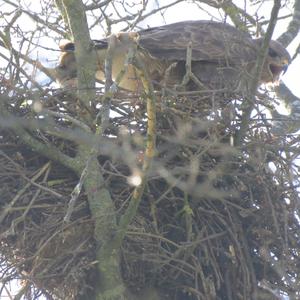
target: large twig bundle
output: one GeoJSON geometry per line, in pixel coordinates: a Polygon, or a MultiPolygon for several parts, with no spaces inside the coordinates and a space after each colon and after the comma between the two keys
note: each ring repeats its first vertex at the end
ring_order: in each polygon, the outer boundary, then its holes
{"type": "MultiPolygon", "coordinates": [[[[239,122],[239,100],[222,100],[222,95],[214,92],[203,94],[158,95],[157,114],[157,150],[138,212],[126,233],[122,248],[122,276],[134,294],[149,286],[156,286],[164,299],[250,299],[255,291],[260,296],[262,290],[256,288],[259,281],[264,287],[264,292],[272,295],[267,290],[285,291],[291,293],[297,289],[292,279],[298,276],[298,241],[296,233],[299,225],[294,213],[298,200],[297,185],[291,176],[292,157],[287,157],[287,153],[291,153],[294,141],[290,139],[276,143],[276,138],[269,133],[269,125],[257,106],[257,112],[244,143],[236,147],[232,146],[239,122]]],[[[28,299],[33,291],[37,294],[42,293],[51,299],[74,299],[89,293],[89,284],[94,271],[96,249],[93,239],[93,222],[88,207],[84,190],[78,193],[70,212],[70,195],[79,181],[75,173],[71,170],[46,158],[25,145],[13,129],[13,124],[20,122],[27,132],[42,142],[56,145],[65,155],[74,156],[78,143],[90,143],[97,148],[97,154],[108,191],[114,201],[116,215],[119,220],[127,207],[143,163],[147,119],[143,97],[121,93],[111,100],[112,113],[109,125],[100,141],[95,141],[92,137],[73,127],[72,119],[80,119],[85,112],[96,117],[102,97],[101,93],[87,112],[71,93],[48,93],[40,98],[39,104],[42,108],[38,113],[31,110],[32,106],[11,104],[22,103],[28,95],[5,96],[6,109],[14,112],[15,120],[2,118],[8,129],[2,130],[0,159],[1,169],[0,181],[1,191],[1,254],[5,280],[22,278],[28,299]],[[69,220],[64,219],[70,213],[69,220]]]]}

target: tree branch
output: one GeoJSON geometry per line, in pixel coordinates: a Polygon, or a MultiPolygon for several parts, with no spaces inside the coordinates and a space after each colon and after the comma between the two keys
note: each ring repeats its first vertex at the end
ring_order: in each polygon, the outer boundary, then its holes
{"type": "Polygon", "coordinates": [[[257,60],[255,66],[253,76],[250,85],[249,89],[247,92],[247,100],[249,101],[244,101],[242,108],[243,112],[240,129],[237,133],[234,140],[235,145],[240,146],[245,135],[248,129],[251,113],[253,109],[253,101],[250,100],[255,97],[265,59],[267,55],[269,45],[277,20],[278,15],[281,5],[281,0],[275,0],[271,13],[270,22],[265,35],[262,46],[258,54],[257,60]]]}
{"type": "Polygon", "coordinates": [[[286,106],[288,106],[291,110],[290,114],[286,116],[278,113],[277,110],[271,111],[272,117],[275,119],[273,129],[272,127],[272,132],[276,134],[284,135],[296,132],[300,129],[300,99],[293,94],[283,83],[279,83],[281,84],[274,89],[279,98],[285,102],[286,106]]]}
{"type": "Polygon", "coordinates": [[[147,126],[147,136],[144,161],[143,160],[142,172],[140,176],[140,183],[134,190],[127,209],[121,218],[118,227],[118,232],[114,240],[115,242],[115,247],[120,247],[123,240],[125,236],[127,229],[129,225],[132,221],[136,214],[143,195],[147,180],[149,172],[151,168],[153,158],[155,154],[156,142],[156,100],[152,84],[150,79],[147,73],[147,69],[143,64],[139,57],[136,57],[136,63],[138,74],[143,84],[145,90],[147,102],[147,115],[148,119],[147,126]]]}
{"type": "MultiPolygon", "coordinates": [[[[79,145],[78,152],[76,158],[81,166],[78,174],[79,178],[86,167],[85,179],[83,184],[88,197],[89,207],[95,224],[94,233],[94,237],[97,244],[96,256],[98,261],[98,269],[101,280],[97,282],[95,287],[96,293],[96,299],[115,300],[124,298],[125,288],[121,276],[119,267],[120,259],[120,248],[111,248],[111,242],[112,234],[116,229],[116,221],[114,205],[109,192],[106,187],[105,183],[96,154],[98,149],[85,145],[79,145]]],[[[78,97],[87,107],[95,98],[96,53],[92,48],[83,2],[79,0],[63,0],[64,5],[68,20],[74,39],[76,51],[75,53],[77,64],[78,88],[78,97]]]]}
{"type": "Polygon", "coordinates": [[[279,42],[285,47],[287,47],[294,39],[298,34],[299,33],[300,25],[300,0],[295,0],[294,8],[293,17],[290,23],[289,24],[287,31],[282,34],[277,40],[279,42]]]}

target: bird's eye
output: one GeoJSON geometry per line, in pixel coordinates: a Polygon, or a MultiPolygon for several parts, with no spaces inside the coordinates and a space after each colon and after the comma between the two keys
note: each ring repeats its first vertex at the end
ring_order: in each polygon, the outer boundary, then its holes
{"type": "Polygon", "coordinates": [[[73,43],[67,43],[62,50],[66,52],[73,52],[75,49],[75,44],[73,43]]]}
{"type": "Polygon", "coordinates": [[[276,57],[277,55],[276,51],[275,51],[271,48],[269,48],[268,53],[271,57],[276,57]]]}

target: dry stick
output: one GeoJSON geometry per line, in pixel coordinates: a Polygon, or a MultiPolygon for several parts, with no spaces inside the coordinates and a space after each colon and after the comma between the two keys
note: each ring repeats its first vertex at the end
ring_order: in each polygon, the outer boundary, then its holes
{"type": "MultiPolygon", "coordinates": [[[[10,28],[13,24],[21,15],[23,13],[27,14],[32,17],[35,21],[40,22],[44,25],[46,25],[50,28],[54,30],[55,30],[55,28],[47,23],[44,23],[44,21],[38,18],[38,16],[21,9],[22,10],[18,10],[12,19],[9,23],[4,29],[3,32],[5,33],[0,33],[1,39],[2,37],[3,42],[0,42],[0,45],[12,52],[13,55],[17,58],[21,58],[28,63],[29,63],[36,67],[41,71],[45,73],[46,75],[52,79],[56,78],[55,77],[55,69],[51,68],[44,67],[38,60],[31,59],[30,57],[21,53],[13,48],[9,37],[9,30],[10,28]]],[[[24,71],[25,70],[20,69],[20,70],[36,87],[40,88],[40,85],[36,82],[30,78],[28,76],[24,71]]],[[[7,0],[8,4],[9,4],[20,9],[18,5],[14,4],[7,0]]],[[[63,32],[58,32],[61,33],[63,32]]]]}
{"type": "Polygon", "coordinates": [[[21,5],[15,1],[16,3],[13,2],[9,0],[3,0],[3,1],[19,10],[23,13],[27,15],[31,18],[36,22],[52,30],[60,35],[65,36],[65,32],[62,31],[57,28],[58,27],[48,22],[41,18],[40,18],[38,13],[32,13],[28,11],[30,10],[26,10],[19,6],[21,5]]]}
{"type": "Polygon", "coordinates": [[[106,1],[101,1],[101,3],[95,3],[89,4],[85,4],[85,10],[93,10],[98,9],[109,4],[112,1],[110,0],[104,0],[106,1]]]}
{"type": "MultiPolygon", "coordinates": [[[[11,209],[20,198],[25,191],[32,185],[31,182],[28,182],[23,188],[19,190],[19,191],[16,195],[4,209],[0,216],[0,225],[4,219],[10,211],[11,209]]],[[[33,175],[32,181],[34,181],[38,179],[48,168],[49,167],[49,163],[46,163],[41,169],[34,177],[33,175]]]]}
{"type": "Polygon", "coordinates": [[[242,9],[230,1],[223,1],[216,7],[222,8],[226,14],[230,17],[232,21],[239,30],[248,32],[247,31],[247,21],[254,26],[258,27],[258,31],[263,34],[263,32],[260,26],[258,26],[257,25],[257,20],[254,18],[243,9],[242,9]]]}
{"type": "Polygon", "coordinates": [[[101,118],[101,126],[98,131],[98,135],[99,135],[103,134],[105,130],[109,125],[109,117],[111,102],[111,98],[113,91],[112,69],[114,51],[113,40],[117,38],[116,37],[115,35],[112,35],[109,40],[108,47],[106,54],[105,63],[105,93],[102,98],[102,106],[98,113],[96,117],[96,121],[94,122],[98,123],[98,120],[100,116],[101,118]]]}
{"type": "Polygon", "coordinates": [[[190,80],[192,80],[199,88],[200,89],[206,89],[205,85],[196,77],[192,71],[192,43],[190,42],[187,47],[186,58],[186,63],[185,67],[186,69],[186,73],[180,85],[180,87],[183,87],[187,85],[190,80]]]}
{"type": "Polygon", "coordinates": [[[113,93],[117,91],[119,85],[127,71],[130,64],[133,65],[133,61],[137,50],[136,35],[132,36],[131,37],[131,33],[127,34],[123,32],[123,36],[128,35],[127,36],[127,46],[129,47],[128,52],[125,58],[124,64],[122,68],[113,83],[112,76],[112,67],[114,55],[113,51],[114,51],[113,46],[116,42],[115,43],[115,39],[119,38],[115,35],[112,35],[110,39],[105,61],[105,93],[102,98],[103,98],[103,105],[101,109],[96,118],[96,124],[100,116],[101,118],[101,130],[102,134],[109,124],[109,114],[111,107],[111,98],[113,93]]]}
{"type": "Polygon", "coordinates": [[[120,247],[123,240],[126,234],[127,229],[129,225],[135,216],[143,195],[147,180],[147,176],[152,164],[152,161],[155,154],[156,140],[156,105],[155,97],[152,84],[145,67],[139,58],[136,55],[135,60],[139,77],[145,89],[147,100],[147,116],[148,118],[147,137],[145,153],[141,176],[141,183],[134,190],[128,206],[125,212],[122,216],[120,220],[117,233],[114,239],[115,244],[114,245],[117,249],[120,247]]]}
{"type": "MultiPolygon", "coordinates": [[[[162,6],[152,10],[148,13],[143,16],[141,16],[138,20],[138,22],[135,21],[133,25],[137,25],[135,24],[139,23],[144,20],[150,16],[151,16],[157,13],[158,12],[163,11],[181,2],[183,2],[186,0],[176,0],[176,1],[166,4],[168,5],[162,6]]],[[[132,25],[125,27],[123,30],[125,31],[131,28],[132,30],[133,26],[132,25]]]]}
{"type": "Polygon", "coordinates": [[[73,213],[76,201],[78,198],[82,189],[84,182],[88,173],[89,165],[91,161],[92,157],[91,155],[90,157],[87,161],[86,165],[81,174],[79,182],[76,185],[71,194],[71,198],[68,204],[68,206],[67,211],[63,220],[68,223],[70,220],[72,213],[73,213]]]}
{"type": "MultiPolygon", "coordinates": [[[[10,51],[14,57],[18,59],[20,58],[24,60],[26,62],[30,64],[44,73],[50,78],[53,80],[56,78],[56,73],[55,68],[49,68],[45,67],[42,63],[37,60],[35,60],[24,54],[14,48],[13,47],[10,41],[7,36],[0,32],[0,36],[2,40],[2,42],[0,39],[0,46],[10,51]]],[[[35,81],[21,68],[4,55],[1,52],[1,57],[8,61],[15,66],[18,70],[20,72],[41,91],[42,91],[42,89],[39,83],[35,81]]]]}
{"type": "Polygon", "coordinates": [[[54,195],[54,196],[60,198],[61,200],[64,196],[53,190],[47,187],[37,183],[25,175],[25,171],[23,174],[20,166],[20,165],[15,162],[14,160],[1,150],[0,151],[0,155],[4,157],[6,159],[15,167],[17,172],[19,173],[19,175],[34,186],[38,188],[54,195]]]}
{"type": "MultiPolygon", "coordinates": [[[[17,295],[13,297],[11,294],[9,289],[4,285],[5,292],[6,292],[8,297],[9,297],[10,300],[16,300],[21,298],[15,298],[19,295],[17,295]]],[[[22,297],[24,293],[24,291],[23,289],[25,288],[20,289],[22,290],[22,297]]]]}
{"type": "Polygon", "coordinates": [[[52,116],[64,119],[69,121],[84,131],[91,133],[89,126],[88,126],[83,122],[71,116],[66,113],[52,111],[48,109],[43,108],[41,113],[44,114],[51,116],[52,116]]]}
{"type": "MultiPolygon", "coordinates": [[[[93,133],[85,131],[80,128],[69,128],[63,127],[51,120],[44,122],[44,120],[32,119],[25,120],[20,118],[14,117],[5,117],[0,116],[0,127],[15,130],[21,129],[20,132],[20,134],[25,135],[29,131],[33,133],[38,129],[43,132],[52,136],[61,138],[80,144],[85,144],[89,145],[93,142],[98,142],[93,133]],[[21,133],[22,129],[24,133],[21,133]]],[[[68,156],[62,152],[57,148],[51,144],[46,142],[47,139],[45,139],[43,144],[42,142],[36,144],[45,146],[45,150],[42,150],[41,154],[45,155],[49,152],[47,150],[51,149],[56,153],[50,158],[60,162],[60,156],[64,166],[66,166],[65,162],[70,161],[71,169],[74,170],[72,166],[76,160],[73,158],[68,156]]],[[[24,138],[22,135],[20,138],[24,138]]],[[[70,168],[69,164],[67,167],[70,168]]],[[[34,137],[31,138],[34,139],[34,137]]],[[[39,140],[36,141],[39,142],[39,140]]]]}
{"type": "Polygon", "coordinates": [[[265,58],[266,58],[269,45],[277,20],[278,15],[280,8],[281,0],[275,0],[274,5],[272,9],[270,21],[262,46],[258,54],[258,58],[255,65],[253,77],[251,81],[249,90],[247,93],[247,101],[244,101],[243,106],[243,116],[241,122],[240,130],[237,133],[235,137],[234,142],[236,146],[240,146],[247,131],[249,126],[250,119],[251,113],[253,109],[253,103],[250,98],[255,97],[257,87],[259,83],[260,77],[264,64],[265,58]]]}
{"type": "Polygon", "coordinates": [[[41,142],[34,137],[25,130],[19,126],[16,126],[13,130],[25,144],[31,147],[35,151],[40,154],[49,158],[50,159],[60,163],[64,166],[74,171],[77,171],[76,160],[73,158],[63,153],[57,148],[56,147],[49,144],[45,144],[41,142]]]}
{"type": "MultiPolygon", "coordinates": [[[[12,220],[12,223],[10,227],[7,231],[3,233],[3,236],[7,236],[6,237],[12,234],[13,236],[15,233],[15,229],[18,225],[20,223],[24,221],[29,211],[33,206],[34,203],[38,198],[42,190],[40,187],[35,193],[32,198],[30,202],[28,203],[26,208],[22,214],[22,215],[12,220]]],[[[48,178],[51,166],[50,162],[49,162],[46,164],[47,168],[45,171],[43,182],[48,178]]]]}
{"type": "MultiPolygon", "coordinates": [[[[1,53],[0,52],[0,57],[1,57],[7,61],[8,61],[10,65],[12,65],[16,70],[17,68],[18,72],[22,74],[26,79],[32,83],[35,88],[39,89],[39,91],[43,91],[41,85],[30,77],[23,68],[20,68],[18,64],[12,61],[12,59],[8,57],[1,53]]],[[[25,57],[26,59],[23,60],[31,63],[36,66],[35,63],[35,61],[31,60],[34,62],[32,63],[29,58],[28,60],[26,57],[27,56],[20,53],[16,53],[18,52],[12,48],[6,48],[13,53],[14,57],[16,57],[19,59],[20,57],[23,58],[25,57]]],[[[3,46],[3,44],[0,40],[0,46],[3,46]]],[[[45,73],[46,75],[51,74],[50,73],[46,74],[46,72],[45,73]]],[[[49,70],[46,68],[48,73],[49,70]]],[[[1,38],[1,34],[0,32],[0,36],[1,38]]]]}

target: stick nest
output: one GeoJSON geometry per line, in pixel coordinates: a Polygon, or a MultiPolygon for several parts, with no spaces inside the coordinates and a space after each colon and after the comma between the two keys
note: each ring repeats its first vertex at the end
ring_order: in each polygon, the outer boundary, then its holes
{"type": "MultiPolygon", "coordinates": [[[[212,94],[187,94],[186,95],[157,97],[157,151],[138,213],[128,229],[122,248],[122,276],[132,293],[139,293],[149,286],[155,287],[163,299],[250,299],[255,292],[258,299],[275,299],[279,291],[292,295],[298,289],[299,267],[299,229],[297,179],[297,168],[292,164],[296,155],[295,140],[289,137],[276,137],[269,132],[270,127],[257,103],[244,143],[235,148],[231,146],[234,136],[239,129],[241,101],[225,100],[212,94]]],[[[89,294],[92,289],[96,265],[93,221],[88,207],[87,196],[83,189],[77,198],[69,222],[64,222],[72,192],[79,179],[73,172],[57,162],[51,161],[40,153],[34,152],[16,132],[13,122],[20,124],[34,137],[43,143],[54,145],[63,153],[74,158],[78,143],[93,143],[79,131],[75,131],[76,124],[60,115],[64,114],[88,125],[94,132],[97,127],[96,122],[89,123],[82,120],[99,120],[97,116],[103,95],[99,91],[95,102],[87,110],[70,92],[48,91],[39,96],[39,104],[44,109],[61,114],[48,116],[43,110],[37,113],[33,108],[36,103],[28,104],[25,100],[35,98],[23,92],[12,95],[2,91],[11,117],[1,116],[7,128],[1,129],[0,167],[1,243],[0,249],[3,283],[21,279],[21,293],[28,299],[36,299],[41,293],[49,299],[77,299],[89,294]],[[61,131],[61,136],[50,131],[57,126],[61,131]],[[66,137],[71,131],[77,139],[71,141],[66,137]]],[[[127,207],[134,187],[138,182],[143,160],[147,121],[144,98],[119,92],[111,101],[111,119],[99,146],[99,160],[106,185],[114,201],[117,221],[127,207]]]]}

